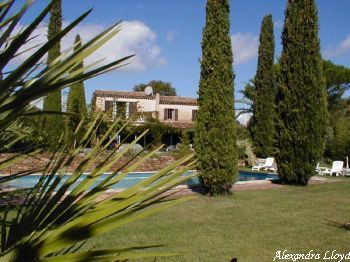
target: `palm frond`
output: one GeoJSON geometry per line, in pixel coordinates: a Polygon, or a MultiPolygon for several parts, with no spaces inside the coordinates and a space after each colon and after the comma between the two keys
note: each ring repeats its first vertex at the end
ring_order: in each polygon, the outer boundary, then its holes
{"type": "MultiPolygon", "coordinates": [[[[161,147],[144,154],[134,155],[122,166],[105,175],[146,134],[147,130],[126,147],[107,150],[116,137],[121,133],[132,120],[124,121],[120,119],[113,120],[107,130],[81,159],[81,153],[91,142],[92,138],[104,122],[100,113],[86,126],[83,118],[69,138],[57,140],[57,147],[45,165],[32,170],[20,171],[8,176],[0,176],[0,186],[26,175],[41,172],[40,179],[34,187],[13,189],[0,192],[0,200],[7,204],[1,214],[1,236],[0,261],[124,261],[135,258],[177,255],[172,253],[134,252],[138,250],[159,247],[158,245],[107,250],[96,250],[80,251],[80,247],[90,238],[139,219],[145,218],[162,210],[187,201],[192,198],[167,198],[163,193],[197,174],[183,176],[195,163],[193,154],[182,158],[140,182],[120,192],[116,191],[106,192],[116,186],[130,173],[138,169],[142,164],[159,151],[161,147]],[[68,170],[79,160],[78,166],[67,176],[68,170]],[[21,201],[15,203],[11,200],[19,197],[21,201]],[[118,126],[122,127],[115,131],[118,126]]],[[[83,45],[77,50],[69,49],[47,67],[40,63],[49,50],[66,35],[89,14],[91,9],[77,18],[58,34],[39,47],[34,54],[13,70],[6,73],[0,81],[0,132],[7,132],[15,137],[14,142],[21,140],[26,134],[13,124],[20,118],[58,112],[24,112],[30,103],[52,92],[120,67],[125,65],[132,55],[121,58],[108,64],[95,68],[99,61],[86,66],[81,69],[73,70],[80,63],[121,31],[121,23],[117,22],[83,45]]],[[[0,72],[4,71],[13,58],[22,52],[21,48],[32,39],[32,34],[48,13],[54,1],[52,0],[47,6],[30,24],[17,34],[12,35],[13,30],[33,1],[27,1],[19,11],[13,15],[8,15],[14,1],[0,2],[0,46],[3,50],[0,54],[0,72]]],[[[28,149],[0,162],[0,170],[8,168],[28,157],[32,157],[40,153],[41,149],[36,150],[28,149]]]]}

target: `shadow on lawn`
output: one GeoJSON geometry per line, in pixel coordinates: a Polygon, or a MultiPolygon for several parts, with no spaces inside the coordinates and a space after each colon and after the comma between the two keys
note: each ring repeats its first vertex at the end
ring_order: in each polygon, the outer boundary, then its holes
{"type": "Polygon", "coordinates": [[[327,225],[335,227],[346,230],[350,231],[350,222],[344,223],[340,223],[336,221],[334,221],[328,220],[327,223],[327,225]]]}

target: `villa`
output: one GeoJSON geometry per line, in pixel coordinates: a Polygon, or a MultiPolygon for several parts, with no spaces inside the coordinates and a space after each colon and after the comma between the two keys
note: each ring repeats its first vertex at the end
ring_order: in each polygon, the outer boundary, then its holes
{"type": "MultiPolygon", "coordinates": [[[[127,118],[136,113],[144,113],[149,114],[163,123],[174,127],[184,129],[193,127],[196,120],[198,110],[197,99],[177,96],[163,96],[158,93],[154,94],[152,93],[148,94],[145,92],[133,92],[104,90],[96,90],[93,95],[93,103],[95,107],[95,110],[106,112],[112,111],[112,115],[115,116],[122,114],[127,118]]],[[[136,119],[135,124],[145,124],[146,118],[140,114],[140,118],[136,119]]]]}
{"type": "MultiPolygon", "coordinates": [[[[151,115],[154,119],[158,119],[162,123],[181,130],[189,130],[194,128],[198,110],[197,99],[177,96],[163,96],[158,93],[154,94],[152,91],[140,92],[114,91],[110,90],[94,90],[92,102],[96,111],[111,112],[114,118],[120,116],[127,118],[134,115],[138,115],[134,121],[133,125],[141,125],[147,123],[147,117],[151,115]]],[[[172,133],[174,134],[168,134],[164,139],[164,143],[168,145],[173,145],[179,142],[179,134],[172,133]]]]}

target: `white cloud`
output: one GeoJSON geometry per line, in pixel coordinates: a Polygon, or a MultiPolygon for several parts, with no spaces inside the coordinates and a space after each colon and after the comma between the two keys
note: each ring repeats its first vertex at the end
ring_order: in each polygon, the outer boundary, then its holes
{"type": "Polygon", "coordinates": [[[278,21],[274,21],[274,28],[281,30],[283,29],[284,23],[282,20],[276,20],[278,21]]]}
{"type": "Polygon", "coordinates": [[[168,31],[166,38],[168,42],[172,42],[174,40],[175,32],[174,31],[170,31],[169,33],[168,31]]]}
{"type": "Polygon", "coordinates": [[[334,46],[328,47],[325,51],[324,49],[323,55],[325,58],[329,58],[336,57],[342,55],[350,50],[350,33],[341,43],[336,46],[334,46]]]}
{"type": "MultiPolygon", "coordinates": [[[[139,21],[124,21],[121,26],[122,30],[114,37],[84,61],[86,65],[104,58],[103,64],[108,63],[128,55],[135,54],[137,55],[129,60],[130,64],[120,69],[120,70],[129,72],[136,71],[143,71],[147,69],[160,66],[167,62],[161,53],[161,48],[158,46],[156,33],[143,23],[139,21]]],[[[86,24],[84,25],[79,25],[70,32],[62,41],[62,46],[61,50],[71,47],[74,44],[75,36],[79,33],[84,44],[86,42],[108,27],[101,24],[86,24]]],[[[41,25],[33,34],[39,36],[27,44],[25,49],[29,47],[46,41],[47,33],[47,29],[46,25],[41,25]]],[[[26,58],[33,54],[34,50],[32,50],[20,56],[15,59],[14,62],[21,62],[26,58]]]]}
{"type": "Polygon", "coordinates": [[[249,33],[238,33],[231,36],[234,59],[234,62],[236,65],[244,63],[248,61],[257,57],[258,55],[258,36],[253,35],[249,33]]]}

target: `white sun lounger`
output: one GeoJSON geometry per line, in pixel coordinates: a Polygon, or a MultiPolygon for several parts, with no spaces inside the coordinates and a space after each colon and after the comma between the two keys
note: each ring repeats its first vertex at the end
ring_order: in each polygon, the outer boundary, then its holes
{"type": "Polygon", "coordinates": [[[252,171],[260,171],[261,169],[266,170],[274,171],[275,173],[276,169],[274,166],[274,158],[272,157],[268,157],[267,159],[266,157],[265,163],[253,166],[252,169],[252,171]]]}
{"type": "Polygon", "coordinates": [[[339,176],[343,170],[343,168],[344,162],[342,161],[334,161],[332,165],[332,168],[330,169],[328,168],[324,171],[321,173],[327,175],[328,173],[331,177],[334,173],[337,176],[339,176]]]}
{"type": "Polygon", "coordinates": [[[316,167],[316,170],[315,170],[319,175],[323,175],[323,172],[329,168],[325,167],[320,166],[320,165],[319,161],[316,167]]]}

